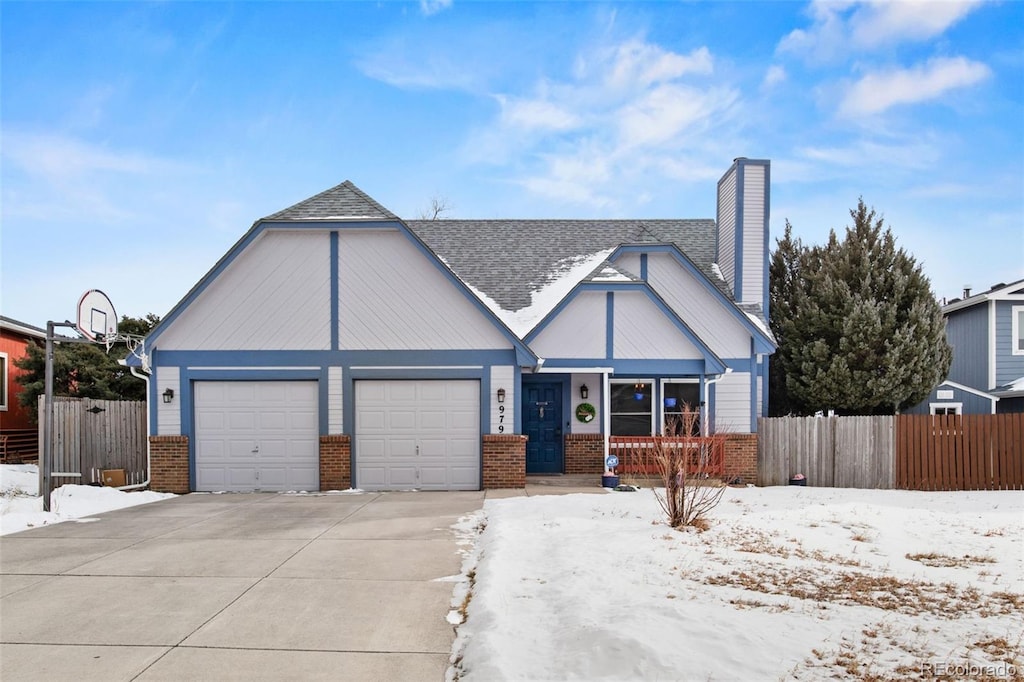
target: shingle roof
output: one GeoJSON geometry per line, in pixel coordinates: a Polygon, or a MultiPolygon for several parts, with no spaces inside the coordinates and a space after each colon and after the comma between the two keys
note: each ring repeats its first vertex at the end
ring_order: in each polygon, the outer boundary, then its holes
{"type": "Polygon", "coordinates": [[[458,220],[406,221],[407,225],[464,281],[481,291],[506,310],[519,310],[531,305],[531,294],[556,279],[583,258],[627,244],[650,243],[676,244],[715,284],[720,283],[711,268],[715,253],[715,224],[713,220],[701,219],[692,220],[651,219],[647,220],[458,220]]]}
{"type": "Polygon", "coordinates": [[[264,218],[264,220],[287,221],[363,219],[384,220],[398,220],[396,216],[362,191],[350,181],[347,181],[264,218]]]}

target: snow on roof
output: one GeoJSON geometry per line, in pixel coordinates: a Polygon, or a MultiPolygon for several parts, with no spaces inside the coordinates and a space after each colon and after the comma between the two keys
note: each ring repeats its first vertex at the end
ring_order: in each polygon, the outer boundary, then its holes
{"type": "MultiPolygon", "coordinates": [[[[553,272],[549,273],[542,284],[530,292],[531,303],[522,308],[512,310],[504,308],[488,295],[464,280],[463,283],[507,326],[520,338],[525,337],[579,282],[585,278],[615,250],[607,249],[591,254],[584,254],[560,260],[553,272]]],[[[630,281],[616,271],[617,279],[608,281],[630,281]]]]}
{"type": "Polygon", "coordinates": [[[770,339],[774,339],[774,336],[768,327],[760,317],[745,310],[743,310],[744,313],[751,322],[763,333],[770,339]]]}
{"type": "Polygon", "coordinates": [[[599,282],[631,282],[633,279],[614,267],[609,265],[602,268],[590,277],[590,281],[599,282]]]}

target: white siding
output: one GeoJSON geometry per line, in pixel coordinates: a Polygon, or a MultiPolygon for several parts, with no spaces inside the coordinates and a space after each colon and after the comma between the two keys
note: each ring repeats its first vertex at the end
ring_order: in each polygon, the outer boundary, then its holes
{"type": "Polygon", "coordinates": [[[156,370],[156,393],[157,435],[181,435],[181,408],[180,367],[159,366],[156,370]],[[162,399],[162,393],[169,388],[175,392],[173,402],[165,404],[162,399]]]}
{"type": "Polygon", "coordinates": [[[621,267],[625,270],[639,277],[641,276],[641,258],[639,253],[626,253],[621,255],[616,261],[616,265],[621,267]]]}
{"type": "Polygon", "coordinates": [[[492,349],[509,347],[510,343],[487,316],[472,303],[420,250],[398,231],[341,231],[339,240],[340,318],[339,341],[342,350],[492,349]]]}
{"type": "Polygon", "coordinates": [[[650,254],[648,261],[648,272],[649,282],[654,289],[702,341],[721,358],[748,358],[751,351],[751,334],[718,297],[708,290],[699,278],[686,270],[668,254],[650,254]]]}
{"type": "Polygon", "coordinates": [[[545,358],[551,357],[564,358],[604,358],[606,354],[606,294],[602,292],[583,292],[576,296],[538,336],[530,345],[534,352],[545,358]]]}
{"type": "Polygon", "coordinates": [[[576,434],[601,434],[602,404],[601,388],[603,381],[603,376],[599,374],[573,374],[571,380],[571,410],[565,419],[571,423],[570,432],[576,434]],[[596,408],[597,414],[592,421],[585,423],[578,420],[575,415],[575,411],[578,405],[585,402],[591,404],[596,408]],[[585,384],[588,388],[588,398],[584,400],[580,398],[580,386],[585,384]]]}
{"type": "Polygon", "coordinates": [[[514,423],[517,400],[515,389],[515,371],[513,366],[492,366],[490,379],[491,385],[491,394],[488,398],[490,405],[490,434],[510,434],[515,433],[514,423]],[[497,391],[502,388],[506,391],[504,402],[498,404],[497,399],[497,391]]]}
{"type": "Polygon", "coordinates": [[[644,293],[637,292],[616,292],[614,296],[614,308],[613,357],[619,359],[669,358],[674,359],[701,359],[703,354],[644,293]]]}
{"type": "Polygon", "coordinates": [[[718,190],[718,250],[717,261],[726,280],[734,290],[735,272],[735,246],[737,169],[734,165],[720,183],[718,190]]]}
{"type": "Polygon", "coordinates": [[[762,304],[764,299],[765,237],[765,167],[760,165],[746,165],[744,169],[743,208],[743,261],[742,302],[762,304]]]}
{"type": "Polygon", "coordinates": [[[749,372],[735,372],[724,375],[715,385],[715,432],[749,433],[751,420],[751,378],[749,372]]]}
{"type": "Polygon", "coordinates": [[[330,348],[330,242],[327,232],[285,231],[266,231],[256,238],[164,331],[159,340],[160,349],[217,350],[325,350],[330,348]]]}
{"type": "Polygon", "coordinates": [[[343,433],[343,371],[341,367],[328,367],[328,434],[339,434],[343,433]]]}

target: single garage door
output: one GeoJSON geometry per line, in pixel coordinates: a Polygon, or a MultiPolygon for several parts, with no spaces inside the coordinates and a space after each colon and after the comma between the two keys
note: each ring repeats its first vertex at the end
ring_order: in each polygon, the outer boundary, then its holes
{"type": "Polygon", "coordinates": [[[480,485],[480,383],[475,380],[360,380],[355,382],[355,406],[356,414],[355,437],[356,485],[363,490],[392,490],[413,489],[436,490],[478,490],[480,485]]]}
{"type": "Polygon", "coordinates": [[[314,381],[203,381],[195,383],[196,491],[258,491],[319,490],[319,474],[318,384],[314,381]]]}

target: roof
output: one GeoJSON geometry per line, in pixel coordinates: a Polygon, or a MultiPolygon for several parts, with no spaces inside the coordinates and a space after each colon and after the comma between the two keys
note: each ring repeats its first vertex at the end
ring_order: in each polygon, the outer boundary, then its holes
{"type": "Polygon", "coordinates": [[[1024,375],[1006,384],[997,387],[989,393],[995,396],[1004,398],[1019,397],[1024,396],[1024,375]]]}
{"type": "Polygon", "coordinates": [[[955,298],[942,307],[942,314],[946,314],[967,308],[991,300],[999,300],[1004,298],[1011,294],[1017,294],[1024,293],[1024,278],[1010,283],[1001,283],[994,285],[987,291],[979,293],[963,299],[955,298]]]}
{"type": "MultiPolygon", "coordinates": [[[[719,281],[712,269],[716,246],[715,223],[709,219],[685,220],[648,219],[650,220],[416,220],[405,222],[459,277],[506,311],[517,311],[531,306],[536,293],[558,281],[582,264],[591,265],[570,286],[574,285],[584,277],[600,275],[594,270],[607,268],[606,257],[617,247],[627,244],[676,244],[715,284],[719,281]]],[[[636,279],[635,273],[619,272],[624,277],[636,279]]]]}
{"type": "Polygon", "coordinates": [[[29,337],[46,339],[46,332],[44,329],[4,316],[0,315],[0,328],[2,328],[29,337]]]}
{"type": "Polygon", "coordinates": [[[346,181],[338,185],[266,217],[262,220],[273,221],[345,220],[399,220],[396,216],[362,191],[350,181],[346,181]]]}

